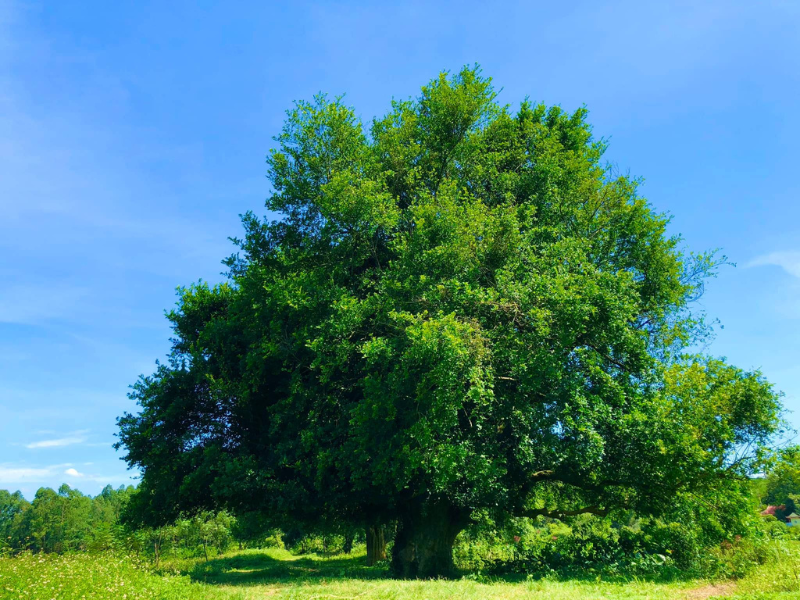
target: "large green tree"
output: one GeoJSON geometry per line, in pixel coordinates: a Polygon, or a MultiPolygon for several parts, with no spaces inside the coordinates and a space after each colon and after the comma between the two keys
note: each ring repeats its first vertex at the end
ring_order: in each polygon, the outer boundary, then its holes
{"type": "Polygon", "coordinates": [[[171,359],[133,387],[139,411],[120,418],[120,446],[143,477],[136,503],[141,514],[162,522],[184,511],[223,507],[236,512],[259,510],[278,518],[313,522],[398,523],[391,565],[398,577],[444,575],[452,569],[451,545],[477,508],[503,515],[564,517],[629,508],[655,515],[677,493],[691,493],[746,474],[759,449],[778,428],[780,400],[761,376],[714,360],[680,354],[707,331],[688,308],[718,264],[712,255],[685,255],[666,229],[668,220],[639,195],[636,181],[602,165],[604,142],[593,139],[584,108],[574,113],[525,101],[515,111],[496,103],[491,81],[468,67],[452,77],[444,73],[424,87],[418,99],[393,102],[389,113],[366,128],[342,101],[321,96],[294,105],[267,161],[273,190],[266,207],[278,215],[273,221],[246,214],[239,252],[228,260],[229,282],[212,287],[201,283],[182,290],[177,308],[168,315],[175,329],[171,359]]]}

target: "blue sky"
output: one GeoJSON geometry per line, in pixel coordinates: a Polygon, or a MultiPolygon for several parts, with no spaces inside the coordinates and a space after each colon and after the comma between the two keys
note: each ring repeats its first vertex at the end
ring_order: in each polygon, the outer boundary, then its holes
{"type": "Polygon", "coordinates": [[[439,71],[477,62],[502,90],[500,100],[514,105],[524,97],[573,109],[586,103],[597,136],[610,138],[609,161],[646,181],[643,191],[657,209],[673,213],[672,231],[682,233],[690,250],[721,248],[739,266],[725,269],[709,286],[700,305],[723,324],[710,351],[746,368],[760,368],[785,394],[790,421],[800,429],[800,110],[800,3],[792,1],[616,2],[464,2],[218,2],[0,2],[0,488],[21,489],[29,498],[38,487],[68,483],[89,494],[131,479],[112,447],[116,416],[133,408],[126,387],[168,352],[169,329],[162,313],[175,302],[175,287],[200,279],[220,280],[220,260],[233,250],[226,237],[240,233],[238,214],[250,209],[261,211],[269,189],[264,158],[291,102],[321,91],[345,95],[365,121],[386,111],[391,98],[408,98],[439,71]]]}

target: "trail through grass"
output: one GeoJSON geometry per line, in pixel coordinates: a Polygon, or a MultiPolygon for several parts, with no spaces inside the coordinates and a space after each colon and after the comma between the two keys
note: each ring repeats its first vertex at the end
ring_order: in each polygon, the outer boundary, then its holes
{"type": "Polygon", "coordinates": [[[715,597],[726,597],[744,600],[774,600],[800,599],[800,543],[786,545],[785,559],[779,563],[759,567],[748,577],[736,582],[714,582],[692,581],[660,582],[637,579],[605,581],[600,578],[509,580],[467,576],[457,580],[401,581],[388,578],[385,566],[366,567],[363,555],[324,557],[315,555],[295,556],[283,550],[254,550],[235,553],[206,562],[201,559],[167,561],[157,572],[135,558],[109,554],[77,554],[65,556],[26,555],[0,559],[0,599],[60,600],[154,599],[173,600],[253,600],[257,599],[336,600],[352,599],[437,600],[456,598],[466,600],[524,599],[559,600],[595,599],[620,600],[702,600],[715,597]]]}

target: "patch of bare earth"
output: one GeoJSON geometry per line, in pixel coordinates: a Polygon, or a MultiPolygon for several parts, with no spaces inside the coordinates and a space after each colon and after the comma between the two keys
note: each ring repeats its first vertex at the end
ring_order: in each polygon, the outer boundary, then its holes
{"type": "Polygon", "coordinates": [[[736,587],[734,583],[724,583],[722,584],[711,584],[692,589],[686,591],[684,598],[687,600],[703,600],[714,597],[723,597],[731,595],[734,591],[736,587]]]}

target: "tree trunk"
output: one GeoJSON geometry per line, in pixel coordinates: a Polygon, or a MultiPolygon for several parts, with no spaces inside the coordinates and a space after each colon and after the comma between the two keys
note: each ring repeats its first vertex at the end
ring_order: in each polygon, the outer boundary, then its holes
{"type": "Polygon", "coordinates": [[[450,577],[455,572],[452,554],[453,545],[457,536],[469,523],[469,513],[444,503],[435,503],[411,512],[402,519],[394,542],[391,567],[394,575],[399,578],[423,578],[450,577]]]}
{"type": "Polygon", "coordinates": [[[378,524],[374,524],[366,527],[367,565],[371,566],[375,565],[378,561],[386,559],[386,545],[384,529],[382,525],[378,524]]]}
{"type": "Polygon", "coordinates": [[[352,530],[348,529],[345,534],[344,538],[343,551],[346,554],[350,554],[352,550],[354,541],[354,533],[352,530]]]}
{"type": "Polygon", "coordinates": [[[158,569],[160,561],[160,554],[162,538],[162,533],[160,530],[154,541],[155,568],[158,569]]]}

